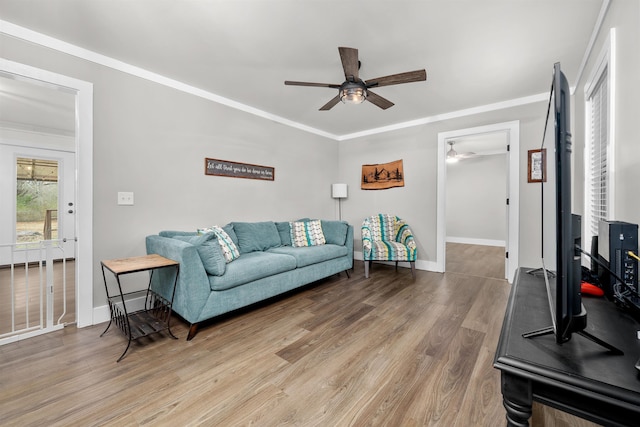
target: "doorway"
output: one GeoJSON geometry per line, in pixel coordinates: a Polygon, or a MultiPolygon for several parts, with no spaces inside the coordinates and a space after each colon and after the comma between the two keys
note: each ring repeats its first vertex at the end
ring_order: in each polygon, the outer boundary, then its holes
{"type": "MultiPolygon", "coordinates": [[[[503,222],[505,226],[504,256],[505,276],[511,283],[514,278],[518,263],[519,191],[518,185],[519,163],[519,121],[510,122],[440,133],[438,137],[438,195],[437,258],[437,264],[439,271],[446,271],[447,205],[447,165],[446,160],[452,141],[474,138],[481,140],[488,136],[502,134],[508,146],[506,165],[506,197],[504,201],[504,211],[506,216],[503,222]]],[[[466,153],[469,158],[479,154],[469,150],[460,150],[461,154],[466,153]]],[[[487,150],[484,154],[491,154],[492,150],[487,150]]],[[[466,215],[473,215],[473,212],[467,212],[466,215]]],[[[476,243],[487,243],[480,240],[476,243]]]]}
{"type": "Polygon", "coordinates": [[[507,236],[507,210],[505,204],[507,196],[507,150],[508,144],[506,132],[495,132],[484,134],[466,136],[448,140],[446,182],[446,230],[445,271],[466,274],[475,276],[502,279],[506,278],[506,264],[505,251],[507,236]]]}
{"type": "MultiPolygon", "coordinates": [[[[17,242],[38,233],[51,238],[40,242],[60,241],[61,250],[58,254],[51,243],[44,243],[54,249],[43,263],[43,254],[35,255],[28,252],[35,243],[23,242],[18,257],[23,257],[27,268],[33,263],[40,269],[47,269],[72,259],[65,279],[74,281],[70,291],[74,295],[75,308],[71,308],[78,328],[93,325],[92,208],[92,173],[93,141],[92,136],[93,88],[90,83],[0,58],[0,82],[3,90],[0,102],[3,118],[0,128],[2,175],[0,219],[0,244],[16,246],[17,242]],[[30,199],[41,190],[57,194],[57,200],[40,201],[41,216],[23,222],[35,226],[37,230],[17,229],[17,212],[19,202],[17,193],[19,186],[30,199]],[[57,103],[61,100],[70,112],[70,124],[66,119],[64,109],[57,103]],[[23,185],[30,172],[34,175],[31,183],[23,185]],[[6,172],[12,176],[5,180],[6,172]],[[44,174],[50,174],[45,180],[44,174]]],[[[0,344],[15,341],[39,334],[36,331],[0,339],[0,344]]],[[[29,298],[40,298],[37,294],[29,298]]]]}
{"type": "MultiPolygon", "coordinates": [[[[5,144],[0,141],[0,201],[0,243],[16,243],[27,249],[31,243],[42,241],[60,241],[65,259],[75,259],[75,178],[76,169],[74,153],[62,151],[5,144]]],[[[13,261],[19,263],[39,261],[38,254],[32,251],[25,251],[13,257],[13,261]]],[[[0,265],[8,265],[10,260],[3,250],[0,254],[0,265]]],[[[61,254],[57,254],[55,259],[60,259],[61,254]]]]}

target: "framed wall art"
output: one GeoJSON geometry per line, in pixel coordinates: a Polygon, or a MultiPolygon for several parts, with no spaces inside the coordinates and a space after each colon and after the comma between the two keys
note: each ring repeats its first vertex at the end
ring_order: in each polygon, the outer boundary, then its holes
{"type": "Polygon", "coordinates": [[[383,164],[378,164],[362,165],[362,176],[361,189],[366,190],[374,190],[385,189],[404,186],[404,182],[403,159],[383,164]]]}
{"type": "Polygon", "coordinates": [[[546,174],[546,149],[536,149],[534,150],[528,150],[528,183],[546,182],[547,177],[546,174]]]}
{"type": "Polygon", "coordinates": [[[228,177],[266,180],[273,181],[275,176],[275,171],[274,167],[256,165],[209,158],[205,158],[205,175],[224,176],[228,177]]]}

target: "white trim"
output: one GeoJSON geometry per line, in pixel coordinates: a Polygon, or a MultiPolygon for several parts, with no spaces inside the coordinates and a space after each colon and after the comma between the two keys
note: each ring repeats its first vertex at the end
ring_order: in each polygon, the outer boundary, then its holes
{"type": "Polygon", "coordinates": [[[548,100],[548,93],[540,93],[542,94],[533,95],[496,103],[445,113],[434,116],[377,128],[355,133],[343,135],[337,138],[340,141],[347,140],[401,129],[442,121],[495,111],[548,100]]]}
{"type": "MultiPolygon", "coordinates": [[[[110,320],[110,311],[109,306],[105,304],[94,308],[93,313],[94,324],[97,324],[107,322],[110,320]]],[[[142,296],[126,300],[127,307],[127,312],[131,313],[145,309],[145,305],[146,297],[142,296]]],[[[111,325],[116,329],[117,329],[117,325],[111,325]]],[[[115,303],[121,305],[120,301],[115,303]]]]}
{"type": "Polygon", "coordinates": [[[506,132],[508,136],[508,143],[510,147],[509,155],[508,186],[509,209],[507,239],[509,256],[505,273],[507,279],[512,282],[519,264],[519,171],[520,165],[519,120],[483,126],[438,133],[438,156],[437,163],[438,167],[437,180],[437,207],[436,252],[435,271],[444,272],[446,263],[446,223],[445,219],[446,211],[446,147],[448,139],[457,138],[473,135],[497,132],[506,132]]]}
{"type": "Polygon", "coordinates": [[[267,112],[215,94],[144,69],[77,46],[11,23],[0,19],[0,33],[33,43],[141,78],[196,96],[272,121],[333,140],[342,141],[398,130],[451,119],[464,117],[534,103],[547,99],[548,94],[544,93],[470,108],[422,118],[415,120],[343,135],[335,135],[267,112]]]}
{"type": "Polygon", "coordinates": [[[589,42],[585,51],[582,61],[580,65],[575,84],[576,85],[571,92],[572,96],[575,92],[575,87],[577,87],[581,79],[585,69],[588,59],[591,54],[597,38],[598,33],[599,33],[603,23],[610,4],[610,0],[604,0],[602,5],[591,35],[589,42]]]}
{"type": "Polygon", "coordinates": [[[284,118],[198,88],[147,70],[77,46],[5,21],[0,20],[0,32],[30,42],[46,47],[107,67],[141,78],[202,98],[270,120],[317,135],[332,139],[337,139],[335,135],[284,118]]]}
{"type": "Polygon", "coordinates": [[[77,172],[76,177],[76,235],[78,239],[77,245],[76,280],[76,319],[78,328],[93,325],[93,246],[92,242],[93,228],[93,84],[80,80],[0,58],[0,71],[46,82],[73,90],[76,94],[76,130],[75,134],[77,172]]]}
{"type": "Polygon", "coordinates": [[[483,239],[475,238],[462,237],[446,236],[446,243],[457,243],[475,245],[491,246],[500,247],[506,247],[506,241],[502,240],[483,239]]]}
{"type": "Polygon", "coordinates": [[[106,322],[110,320],[110,315],[109,306],[107,305],[101,305],[103,306],[94,307],[93,312],[93,314],[94,324],[98,324],[106,322]]]}

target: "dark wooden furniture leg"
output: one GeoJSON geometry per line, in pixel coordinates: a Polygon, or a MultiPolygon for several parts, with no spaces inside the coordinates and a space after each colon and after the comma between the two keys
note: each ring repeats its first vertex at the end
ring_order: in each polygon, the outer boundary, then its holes
{"type": "Polygon", "coordinates": [[[193,325],[192,323],[189,329],[188,335],[186,340],[188,341],[192,340],[197,333],[198,331],[199,323],[194,323],[193,325]]]}
{"type": "Polygon", "coordinates": [[[533,402],[531,382],[521,377],[513,376],[506,372],[501,372],[501,385],[503,397],[503,404],[506,410],[507,427],[528,427],[530,418],[532,414],[532,406],[533,402]]]}

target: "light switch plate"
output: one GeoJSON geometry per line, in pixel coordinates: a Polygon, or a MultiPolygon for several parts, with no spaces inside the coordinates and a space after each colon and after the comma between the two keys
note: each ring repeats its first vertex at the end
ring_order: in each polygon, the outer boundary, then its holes
{"type": "Polygon", "coordinates": [[[134,205],[134,193],[132,192],[118,192],[118,205],[134,205]]]}

